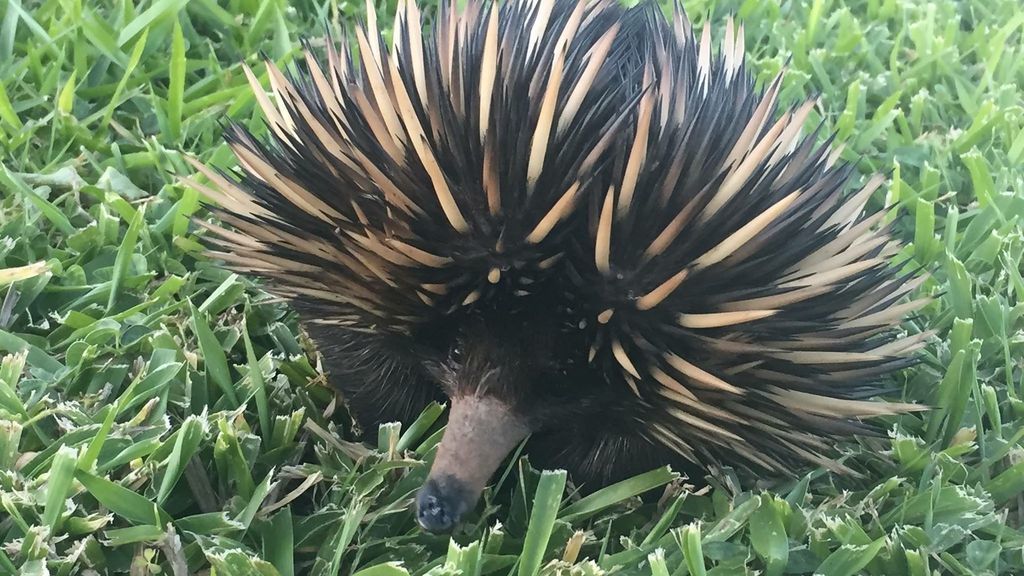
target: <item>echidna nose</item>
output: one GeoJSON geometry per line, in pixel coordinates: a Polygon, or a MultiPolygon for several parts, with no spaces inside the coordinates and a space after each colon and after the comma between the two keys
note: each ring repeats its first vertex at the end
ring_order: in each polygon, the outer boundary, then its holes
{"type": "Polygon", "coordinates": [[[435,496],[431,495],[425,495],[418,498],[418,503],[417,518],[420,525],[426,531],[437,534],[447,534],[451,533],[455,525],[455,521],[449,513],[449,507],[435,496]]]}
{"type": "Polygon", "coordinates": [[[468,507],[465,496],[466,492],[458,481],[452,478],[445,478],[440,482],[433,480],[428,480],[417,495],[416,504],[417,509],[416,513],[418,522],[423,529],[434,534],[450,534],[458,524],[462,515],[468,507]]]}

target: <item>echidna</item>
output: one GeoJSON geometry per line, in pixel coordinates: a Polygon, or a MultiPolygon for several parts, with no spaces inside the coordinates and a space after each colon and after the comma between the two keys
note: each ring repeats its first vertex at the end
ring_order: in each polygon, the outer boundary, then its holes
{"type": "Polygon", "coordinates": [[[843,469],[829,454],[835,438],[878,431],[862,418],[913,410],[914,405],[872,401],[883,389],[882,377],[913,362],[925,335],[898,337],[898,322],[926,301],[904,302],[921,278],[892,264],[901,246],[882,225],[883,213],[865,214],[865,205],[885,178],[873,176],[858,191],[848,191],[855,172],[818,128],[802,133],[815,101],[776,114],[782,74],[760,89],[744,63],[743,30],[729,22],[717,52],[706,25],[698,41],[680,5],[668,19],[652,1],[626,8],[611,0],[468,0],[462,10],[442,1],[430,26],[413,0],[400,0],[390,50],[378,30],[372,5],[353,42],[327,42],[325,63],[307,43],[304,57],[287,76],[267,61],[272,100],[248,67],[246,72],[270,130],[264,141],[235,124],[226,133],[241,168],[236,178],[195,163],[212,187],[188,181],[217,203],[222,226],[209,224],[214,255],[235,270],[261,276],[298,311],[324,358],[325,367],[364,431],[390,421],[410,422],[433,399],[450,402],[448,426],[418,500],[418,520],[427,531],[450,531],[476,502],[489,478],[513,447],[528,437],[527,452],[538,466],[566,468],[579,486],[597,487],[664,464],[698,472],[725,464],[756,473],[790,473],[800,462],[843,469]]]}

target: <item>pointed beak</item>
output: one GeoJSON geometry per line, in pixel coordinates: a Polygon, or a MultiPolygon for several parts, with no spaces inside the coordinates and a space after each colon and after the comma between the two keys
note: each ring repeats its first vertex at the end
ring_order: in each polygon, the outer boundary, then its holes
{"type": "Polygon", "coordinates": [[[481,396],[452,397],[448,423],[427,479],[416,500],[418,522],[425,531],[441,534],[451,533],[461,521],[464,515],[475,507],[484,488],[498,467],[516,445],[528,435],[529,429],[524,419],[510,409],[508,405],[494,398],[481,396]]]}

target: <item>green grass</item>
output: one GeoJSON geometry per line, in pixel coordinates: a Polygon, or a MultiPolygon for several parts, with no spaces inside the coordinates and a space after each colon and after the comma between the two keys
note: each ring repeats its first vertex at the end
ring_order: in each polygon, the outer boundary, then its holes
{"type": "Polygon", "coordinates": [[[1024,280],[1022,274],[1024,195],[1024,15],[1017,0],[750,0],[686,2],[691,16],[720,24],[730,11],[744,19],[753,66],[765,80],[793,57],[782,100],[788,103],[819,92],[828,125],[850,143],[845,154],[865,171],[893,171],[874,204],[888,204],[910,255],[932,275],[920,292],[939,296],[906,330],[937,330],[922,364],[899,375],[907,398],[935,406],[935,411],[900,418],[883,452],[854,441],[840,448],[865,478],[838,478],[815,471],[765,492],[729,482],[692,494],[662,469],[580,500],[562,473],[540,473],[516,459],[483,510],[453,542],[418,532],[408,505],[438,438],[439,407],[433,407],[411,428],[383,427],[376,448],[348,442],[348,419],[318,375],[315,358],[286,307],[270,300],[250,281],[221,271],[198,256],[198,241],[187,222],[198,210],[196,193],[177,184],[173,174],[189,174],[183,152],[226,167],[232,160],[219,138],[220,122],[228,116],[260,128],[239,62],[255,63],[260,49],[281,62],[294,56],[300,35],[317,29],[318,21],[358,18],[362,6],[333,0],[102,0],[7,0],[0,4],[0,539],[0,574],[360,574],[367,576],[414,574],[695,574],[956,575],[1024,574],[1024,280]],[[642,504],[634,495],[647,488],[665,486],[661,502],[642,504]]]}

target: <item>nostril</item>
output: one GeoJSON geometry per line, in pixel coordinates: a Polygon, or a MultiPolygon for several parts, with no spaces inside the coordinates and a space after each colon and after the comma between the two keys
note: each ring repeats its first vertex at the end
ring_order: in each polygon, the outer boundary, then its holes
{"type": "Polygon", "coordinates": [[[424,516],[435,517],[444,515],[444,509],[438,500],[433,496],[428,496],[423,504],[421,511],[421,515],[424,516]]]}
{"type": "Polygon", "coordinates": [[[417,499],[417,511],[416,515],[421,527],[425,530],[436,534],[449,533],[455,528],[455,522],[449,510],[450,506],[445,505],[443,501],[435,495],[427,493],[427,488],[417,499]]]}
{"type": "Polygon", "coordinates": [[[415,503],[417,523],[426,531],[436,534],[451,534],[462,520],[464,515],[479,496],[478,492],[470,490],[462,480],[448,475],[444,475],[428,479],[417,494],[415,503]]]}

